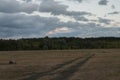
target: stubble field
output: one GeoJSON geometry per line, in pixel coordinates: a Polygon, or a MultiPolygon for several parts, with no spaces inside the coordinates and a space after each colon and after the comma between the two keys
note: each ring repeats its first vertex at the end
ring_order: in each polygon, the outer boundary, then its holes
{"type": "Polygon", "coordinates": [[[41,51],[4,51],[0,52],[0,80],[120,80],[120,50],[118,49],[84,49],[82,50],[67,50],[59,51],[61,50],[41,51]],[[16,61],[16,64],[9,64],[9,61],[12,60],[16,61]]]}

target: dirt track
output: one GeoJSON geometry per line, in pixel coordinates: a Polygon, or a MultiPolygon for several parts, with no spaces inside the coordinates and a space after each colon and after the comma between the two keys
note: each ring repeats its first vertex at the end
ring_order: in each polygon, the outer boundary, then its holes
{"type": "Polygon", "coordinates": [[[94,56],[94,54],[88,56],[81,58],[82,57],[78,58],[77,58],[73,60],[66,62],[65,63],[56,65],[55,67],[48,71],[35,74],[32,75],[26,78],[22,79],[23,80],[68,80],[72,77],[70,76],[73,76],[75,72],[77,72],[78,69],[82,66],[94,56]]]}

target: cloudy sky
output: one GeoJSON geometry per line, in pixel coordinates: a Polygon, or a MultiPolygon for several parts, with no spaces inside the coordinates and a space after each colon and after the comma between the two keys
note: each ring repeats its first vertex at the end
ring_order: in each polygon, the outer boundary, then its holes
{"type": "Polygon", "coordinates": [[[24,38],[43,37],[47,36],[52,37],[99,37],[120,37],[120,0],[0,0],[0,38],[24,38]]]}

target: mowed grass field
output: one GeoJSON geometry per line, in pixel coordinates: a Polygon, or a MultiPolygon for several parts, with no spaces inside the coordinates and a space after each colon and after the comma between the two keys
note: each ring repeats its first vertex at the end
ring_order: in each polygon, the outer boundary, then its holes
{"type": "Polygon", "coordinates": [[[0,80],[120,80],[120,49],[84,49],[80,50],[66,50],[60,51],[62,50],[40,51],[1,51],[0,54],[0,80]],[[16,64],[9,64],[10,59],[11,60],[15,60],[16,62],[16,64]]]}

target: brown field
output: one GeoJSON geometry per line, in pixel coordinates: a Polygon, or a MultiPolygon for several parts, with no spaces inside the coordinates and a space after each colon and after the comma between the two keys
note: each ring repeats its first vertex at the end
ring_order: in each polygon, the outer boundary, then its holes
{"type": "Polygon", "coordinates": [[[0,80],[120,80],[120,49],[96,49],[86,50],[82,49],[84,50],[67,50],[59,51],[61,50],[51,51],[6,51],[0,52],[0,80]],[[11,60],[15,60],[17,64],[9,64],[10,59],[11,60]]]}

